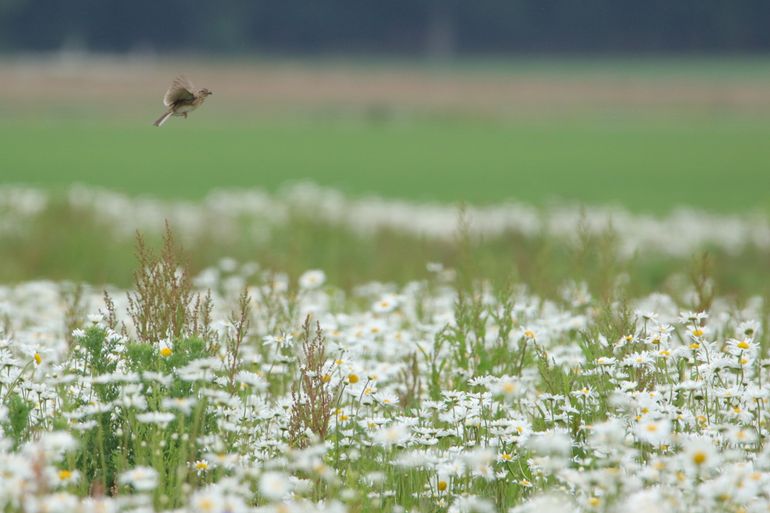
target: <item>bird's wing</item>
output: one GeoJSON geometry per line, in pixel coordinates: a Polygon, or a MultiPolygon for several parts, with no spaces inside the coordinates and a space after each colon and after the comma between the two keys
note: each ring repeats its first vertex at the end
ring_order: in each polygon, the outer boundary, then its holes
{"type": "Polygon", "coordinates": [[[163,100],[164,105],[168,107],[181,100],[194,100],[194,87],[190,81],[185,76],[181,75],[176,77],[165,94],[163,100]]]}

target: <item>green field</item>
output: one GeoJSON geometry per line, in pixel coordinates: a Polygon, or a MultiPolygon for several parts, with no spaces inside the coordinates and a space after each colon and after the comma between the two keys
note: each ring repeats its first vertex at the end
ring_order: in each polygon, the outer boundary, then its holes
{"type": "Polygon", "coordinates": [[[353,194],[370,193],[415,199],[484,202],[514,199],[537,204],[558,200],[622,205],[637,211],[662,212],[685,204],[717,211],[742,211],[769,207],[770,119],[733,116],[591,118],[535,120],[426,119],[422,118],[374,120],[309,116],[300,120],[258,119],[253,122],[210,120],[203,111],[186,121],[175,119],[161,129],[128,121],[6,119],[0,122],[3,159],[0,183],[26,184],[48,188],[64,188],[73,183],[97,185],[129,193],[145,193],[165,197],[197,198],[214,188],[260,187],[273,190],[286,182],[308,180],[353,194]]]}
{"type": "MultiPolygon", "coordinates": [[[[770,96],[758,98],[755,112],[739,100],[755,93],[736,88],[731,109],[706,107],[721,92],[708,90],[698,107],[657,105],[655,98],[626,91],[628,106],[598,108],[600,79],[582,87],[594,97],[564,113],[548,107],[570,87],[542,97],[534,82],[515,91],[534,96],[543,112],[498,115],[479,102],[469,111],[414,108],[432,94],[421,76],[392,86],[410,108],[375,103],[379,90],[348,105],[322,107],[328,96],[293,112],[269,113],[253,104],[236,113],[237,103],[259,96],[244,88],[158,130],[149,124],[159,114],[157,100],[119,100],[122,83],[88,91],[73,78],[66,95],[47,82],[37,91],[5,89],[0,65],[0,412],[0,512],[313,513],[491,513],[760,512],[770,503],[767,384],[770,379],[770,172],[770,96]],[[222,194],[200,201],[215,188],[276,190],[295,181],[311,181],[356,196],[370,193],[413,201],[355,200],[306,188],[303,194],[222,194]],[[484,209],[419,201],[495,203],[517,200],[523,205],[484,209]],[[674,213],[686,205],[718,213],[674,213]],[[104,187],[105,191],[68,189],[75,183],[104,187]],[[608,203],[633,211],[595,208],[608,203]],[[22,183],[36,190],[3,188],[22,183]]],[[[282,99],[286,105],[315,90],[292,78],[300,96],[282,99]]],[[[337,79],[315,77],[332,93],[337,79]]],[[[499,89],[498,105],[503,105],[512,91],[499,89]]]]}
{"type": "MultiPolygon", "coordinates": [[[[420,201],[486,204],[509,200],[537,206],[570,203],[619,206],[632,211],[660,216],[686,206],[721,213],[770,212],[770,59],[705,59],[476,61],[441,67],[405,62],[319,62],[89,60],[71,65],[54,61],[2,63],[0,77],[0,185],[25,185],[62,192],[77,182],[135,195],[196,200],[215,189],[259,188],[274,192],[290,182],[309,181],[355,196],[371,194],[420,201]],[[216,94],[187,120],[173,119],[160,130],[149,125],[160,114],[162,90],[179,67],[216,94]]],[[[246,233],[236,241],[225,241],[204,230],[185,242],[195,273],[227,256],[297,275],[310,268],[323,268],[332,279],[346,287],[372,279],[403,282],[425,276],[425,261],[438,261],[455,268],[470,258],[489,277],[512,274],[543,296],[555,296],[566,279],[584,280],[595,290],[608,290],[605,255],[614,253],[609,241],[588,240],[582,253],[561,240],[511,233],[485,238],[470,252],[461,245],[385,230],[362,234],[305,214],[288,220],[261,239],[246,233]]],[[[98,216],[54,199],[44,210],[0,237],[0,282],[48,278],[129,285],[134,267],[132,227],[124,228],[122,238],[98,216]]],[[[744,297],[763,291],[770,260],[762,248],[747,247],[732,251],[710,247],[713,277],[719,291],[744,297]]],[[[693,270],[693,256],[647,256],[622,262],[634,292],[664,290],[693,270]]]]}

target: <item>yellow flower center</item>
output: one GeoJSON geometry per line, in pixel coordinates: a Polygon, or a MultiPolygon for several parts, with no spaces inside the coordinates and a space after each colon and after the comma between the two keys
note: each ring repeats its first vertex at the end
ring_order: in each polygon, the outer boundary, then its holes
{"type": "Polygon", "coordinates": [[[438,490],[442,492],[446,490],[448,487],[448,483],[444,480],[439,480],[437,486],[438,490]]]}
{"type": "Polygon", "coordinates": [[[703,330],[699,328],[695,328],[692,332],[692,335],[696,337],[701,337],[704,333],[704,331],[703,330]]]}
{"type": "Polygon", "coordinates": [[[528,339],[534,339],[536,336],[534,331],[530,330],[526,330],[524,333],[524,337],[528,339]]]}
{"type": "Polygon", "coordinates": [[[59,479],[63,481],[70,479],[72,476],[72,472],[68,470],[59,470],[58,475],[59,479]]]}
{"type": "Polygon", "coordinates": [[[701,451],[696,451],[693,455],[692,459],[695,464],[700,466],[701,465],[707,460],[707,456],[705,452],[701,451]]]}
{"type": "Polygon", "coordinates": [[[746,341],[745,340],[738,342],[737,347],[741,349],[746,350],[750,348],[750,344],[746,341]]]}
{"type": "Polygon", "coordinates": [[[600,505],[601,501],[598,497],[592,496],[594,497],[590,497],[588,502],[591,507],[597,507],[600,505]]]}
{"type": "Polygon", "coordinates": [[[34,354],[34,359],[37,365],[40,365],[42,362],[42,355],[41,357],[40,353],[37,352],[35,353],[34,354]]]}
{"type": "Polygon", "coordinates": [[[165,358],[166,358],[172,355],[173,354],[173,350],[171,348],[167,347],[163,347],[160,351],[160,355],[165,358]]]}
{"type": "Polygon", "coordinates": [[[348,380],[350,384],[354,384],[358,382],[359,380],[359,376],[355,374],[351,374],[348,376],[348,380]]]}
{"type": "Polygon", "coordinates": [[[207,462],[205,461],[199,461],[195,463],[195,466],[196,470],[207,470],[209,466],[207,462]]]}

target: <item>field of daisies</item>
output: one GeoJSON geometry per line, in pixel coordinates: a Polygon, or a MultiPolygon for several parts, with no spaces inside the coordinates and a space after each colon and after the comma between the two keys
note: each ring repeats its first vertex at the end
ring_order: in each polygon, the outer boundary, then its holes
{"type": "MultiPolygon", "coordinates": [[[[770,420],[767,306],[762,294],[719,295],[705,263],[669,281],[665,290],[632,294],[623,263],[633,258],[688,257],[706,246],[715,251],[765,253],[770,245],[770,223],[760,216],[722,217],[682,211],[661,219],[608,210],[543,212],[512,204],[472,209],[470,222],[458,220],[456,208],[343,198],[326,191],[301,190],[280,198],[255,193],[213,196],[200,205],[133,200],[107,192],[77,189],[65,200],[91,213],[111,234],[105,245],[133,235],[133,284],[122,287],[41,278],[0,284],[0,510],[5,513],[144,512],[236,513],[249,512],[491,512],[770,512],[770,448],[765,444],[770,420]],[[303,207],[315,217],[364,235],[382,230],[459,245],[450,263],[435,261],[392,263],[419,267],[425,272],[415,279],[336,283],[323,268],[293,272],[255,260],[224,258],[195,270],[182,247],[199,230],[216,231],[218,245],[227,237],[255,238],[292,218],[303,207]],[[600,264],[592,280],[564,279],[552,294],[536,290],[526,273],[480,274],[485,262],[467,247],[474,236],[503,237],[515,230],[520,240],[573,241],[579,225],[590,234],[614,229],[614,246],[591,246],[600,264]],[[141,234],[165,228],[156,245],[141,234]]],[[[0,235],[9,241],[56,210],[43,193],[19,189],[0,193],[0,235]]],[[[99,256],[82,254],[87,263],[98,265],[99,256]]],[[[296,237],[309,235],[290,224],[296,237]]]]}

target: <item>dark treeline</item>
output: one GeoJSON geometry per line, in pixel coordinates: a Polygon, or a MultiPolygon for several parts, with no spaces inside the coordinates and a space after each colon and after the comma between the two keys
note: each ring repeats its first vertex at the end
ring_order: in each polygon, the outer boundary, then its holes
{"type": "Polygon", "coordinates": [[[429,54],[535,52],[709,52],[764,51],[770,49],[770,0],[203,0],[0,0],[0,51],[47,51],[70,48],[101,52],[150,51],[194,52],[341,53],[375,52],[393,54],[429,54]]]}

